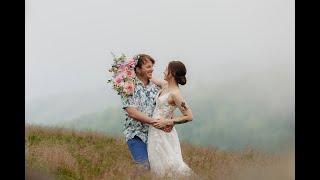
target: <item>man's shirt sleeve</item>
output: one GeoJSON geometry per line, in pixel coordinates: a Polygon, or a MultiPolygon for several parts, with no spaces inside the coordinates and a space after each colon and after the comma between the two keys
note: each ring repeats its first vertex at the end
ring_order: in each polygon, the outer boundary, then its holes
{"type": "Polygon", "coordinates": [[[121,96],[122,108],[124,109],[128,107],[132,107],[137,108],[137,104],[133,95],[128,97],[121,96]]]}

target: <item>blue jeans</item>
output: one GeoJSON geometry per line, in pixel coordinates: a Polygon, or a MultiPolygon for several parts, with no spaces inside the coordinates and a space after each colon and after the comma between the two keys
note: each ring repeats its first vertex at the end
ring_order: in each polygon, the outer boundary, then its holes
{"type": "Polygon", "coordinates": [[[144,168],[149,170],[150,168],[148,157],[147,148],[146,142],[145,144],[138,136],[136,136],[133,138],[128,140],[127,143],[128,146],[132,156],[135,162],[136,163],[143,166],[144,168]]]}

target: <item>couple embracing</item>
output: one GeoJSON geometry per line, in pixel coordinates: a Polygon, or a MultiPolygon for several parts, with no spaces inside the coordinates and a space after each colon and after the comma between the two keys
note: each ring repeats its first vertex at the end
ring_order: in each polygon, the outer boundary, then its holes
{"type": "Polygon", "coordinates": [[[133,95],[128,97],[121,97],[122,102],[122,106],[126,113],[126,119],[124,125],[124,133],[126,141],[134,161],[139,166],[151,171],[159,176],[188,176],[194,173],[183,160],[181,152],[180,144],[177,132],[174,126],[180,124],[192,121],[192,113],[190,108],[182,97],[179,89],[179,85],[186,85],[186,69],[183,63],[179,61],[170,61],[164,72],[164,79],[157,79],[152,77],[153,69],[155,61],[152,57],[146,54],[139,54],[134,70],[136,74],[135,87],[133,95]],[[174,117],[174,112],[177,107],[182,112],[182,116],[174,117]]]}

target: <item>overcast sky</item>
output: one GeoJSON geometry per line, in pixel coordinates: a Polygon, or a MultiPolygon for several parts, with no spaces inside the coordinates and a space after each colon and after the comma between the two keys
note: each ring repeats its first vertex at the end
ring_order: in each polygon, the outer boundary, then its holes
{"type": "MultiPolygon", "coordinates": [[[[254,74],[259,71],[276,69],[280,72],[279,76],[286,75],[288,81],[294,81],[295,40],[294,35],[294,0],[288,0],[178,0],[163,0],[159,1],[145,0],[126,1],[119,0],[26,0],[26,99],[67,92],[80,92],[106,88],[107,70],[112,62],[111,51],[117,54],[124,53],[130,56],[140,53],[147,53],[156,59],[155,76],[161,76],[165,66],[170,60],[180,60],[185,63],[188,71],[187,77],[190,87],[203,83],[218,84],[248,73],[254,74]]],[[[291,82],[291,86],[285,86],[289,89],[293,87],[291,82]]]]}

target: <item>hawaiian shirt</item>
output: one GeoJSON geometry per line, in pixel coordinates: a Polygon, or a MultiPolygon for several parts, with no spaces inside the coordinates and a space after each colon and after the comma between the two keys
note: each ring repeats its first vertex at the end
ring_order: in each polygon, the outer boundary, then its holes
{"type": "MultiPolygon", "coordinates": [[[[128,107],[134,107],[141,112],[150,117],[152,117],[153,113],[156,103],[155,98],[160,89],[160,87],[150,81],[149,82],[145,87],[142,81],[137,78],[136,77],[134,94],[132,96],[126,97],[121,96],[122,106],[123,110],[124,109],[128,107]]],[[[126,116],[126,118],[124,124],[124,130],[123,132],[125,136],[126,142],[130,139],[134,138],[134,136],[138,136],[144,143],[147,143],[148,135],[148,131],[149,125],[141,122],[132,118],[128,116],[128,112],[127,114],[125,110],[126,116]]]]}

